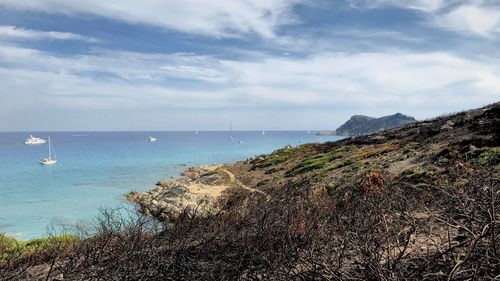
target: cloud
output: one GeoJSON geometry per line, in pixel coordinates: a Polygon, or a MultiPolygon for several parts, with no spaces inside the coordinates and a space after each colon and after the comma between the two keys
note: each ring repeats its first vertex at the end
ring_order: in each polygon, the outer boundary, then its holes
{"type": "MultiPolygon", "coordinates": [[[[184,44],[171,43],[172,38],[194,46],[198,53],[143,53],[123,50],[152,50],[146,41],[127,47],[118,40],[105,45],[108,49],[87,49],[85,45],[65,52],[43,45],[45,51],[34,49],[31,40],[73,40],[81,42],[96,42],[94,38],[67,32],[31,30],[8,25],[0,27],[0,129],[7,127],[1,121],[18,119],[11,124],[29,124],[42,115],[44,124],[46,117],[71,112],[68,118],[53,118],[52,124],[59,124],[58,120],[85,122],[89,116],[96,121],[87,128],[94,129],[106,128],[106,124],[138,120],[151,112],[161,112],[163,117],[150,120],[170,120],[167,115],[171,112],[181,112],[187,118],[198,116],[208,123],[214,114],[222,118],[225,112],[245,117],[249,124],[261,117],[264,111],[273,113],[262,124],[272,123],[281,128],[294,128],[294,120],[306,123],[304,116],[312,116],[308,124],[342,122],[347,115],[337,120],[332,117],[341,112],[381,115],[399,111],[419,117],[428,117],[444,112],[470,108],[500,99],[500,65],[495,52],[484,52],[484,46],[491,48],[495,40],[469,40],[471,34],[490,39],[498,35],[498,9],[492,9],[495,1],[477,0],[349,0],[357,8],[376,9],[395,7],[413,11],[410,19],[422,20],[425,24],[410,22],[399,28],[381,21],[373,25],[371,15],[352,24],[329,19],[316,25],[314,9],[322,9],[322,4],[304,13],[304,23],[300,24],[294,13],[297,3],[310,3],[310,0],[258,0],[210,1],[210,6],[205,0],[167,1],[103,1],[91,0],[84,2],[53,0],[26,1],[0,0],[0,8],[52,14],[65,14],[80,20],[80,16],[103,17],[135,24],[155,26],[145,38],[160,36],[156,42],[167,42],[169,50],[180,50],[184,44]],[[196,35],[215,37],[246,37],[247,40],[207,40],[196,35]],[[462,38],[429,30],[428,26],[455,32],[466,37],[462,38]],[[171,30],[195,34],[178,36],[162,30],[171,30]],[[448,39],[465,44],[451,47],[445,43],[448,39]],[[247,41],[254,35],[260,36],[263,40],[247,41]],[[438,36],[444,36],[443,43],[432,41],[438,36]],[[30,120],[23,112],[36,112],[30,120]],[[299,28],[280,28],[299,23],[299,28]],[[118,113],[120,118],[112,119],[118,113]]],[[[354,12],[339,8],[340,20],[354,12]]],[[[127,30],[122,33],[133,38],[135,32],[127,30]]],[[[140,121],[133,121],[141,128],[140,121]]]]}
{"type": "Polygon", "coordinates": [[[481,36],[490,38],[498,36],[500,33],[500,9],[491,7],[476,5],[461,5],[450,11],[449,12],[438,15],[435,21],[437,25],[450,30],[461,32],[465,32],[481,36]]]}
{"type": "Polygon", "coordinates": [[[429,25],[451,31],[467,35],[474,35],[486,38],[497,38],[500,33],[500,7],[497,1],[485,0],[424,0],[351,0],[352,4],[357,7],[368,8],[383,8],[389,6],[397,7],[405,9],[417,10],[424,13],[427,17],[424,19],[429,25]]]}
{"type": "Polygon", "coordinates": [[[357,7],[372,8],[379,8],[389,6],[394,6],[407,9],[411,9],[418,10],[426,12],[433,12],[437,11],[441,9],[451,2],[450,0],[349,0],[353,6],[357,7]]]}
{"type": "Polygon", "coordinates": [[[155,83],[164,81],[168,79],[183,79],[202,82],[222,83],[230,78],[226,75],[228,71],[220,60],[209,56],[196,55],[187,53],[159,54],[142,53],[107,50],[97,50],[92,53],[73,56],[58,56],[33,49],[6,45],[0,46],[0,61],[8,64],[14,68],[22,68],[40,71],[73,73],[81,76],[92,77],[99,79],[120,79],[131,82],[155,83]]]}
{"type": "Polygon", "coordinates": [[[89,42],[97,42],[99,41],[95,38],[81,35],[73,33],[52,31],[41,31],[21,28],[14,26],[4,25],[0,27],[0,38],[7,39],[13,39],[36,40],[42,40],[46,39],[51,40],[73,40],[89,42]]]}
{"type": "Polygon", "coordinates": [[[296,19],[291,11],[293,5],[306,0],[259,0],[255,1],[245,0],[234,0],[230,1],[220,0],[207,1],[203,0],[186,0],[182,1],[170,0],[149,0],[137,1],[133,0],[107,1],[91,0],[82,2],[61,0],[27,0],[23,1],[13,0],[1,0],[0,5],[7,8],[59,14],[91,14],[127,22],[151,25],[170,30],[206,35],[225,37],[238,36],[242,34],[256,34],[262,37],[269,38],[275,36],[275,31],[279,26],[294,23],[296,19]]]}
{"type": "MultiPolygon", "coordinates": [[[[450,108],[466,108],[497,100],[500,96],[500,67],[496,63],[485,61],[475,61],[440,52],[414,53],[403,52],[343,53],[326,52],[300,58],[262,55],[258,58],[234,60],[180,53],[172,54],[147,54],[128,52],[114,52],[103,50],[90,54],[73,57],[60,57],[36,50],[4,45],[0,50],[0,79],[3,100],[23,101],[16,106],[39,108],[41,104],[50,104],[50,108],[86,110],[95,109],[111,110],[161,108],[192,110],[201,109],[214,110],[280,108],[330,108],[389,107],[412,113],[432,107],[439,107],[440,111],[450,108]],[[179,85],[179,79],[188,81],[189,86],[179,85]]],[[[10,107],[8,102],[0,106],[0,111],[10,107]]]]}

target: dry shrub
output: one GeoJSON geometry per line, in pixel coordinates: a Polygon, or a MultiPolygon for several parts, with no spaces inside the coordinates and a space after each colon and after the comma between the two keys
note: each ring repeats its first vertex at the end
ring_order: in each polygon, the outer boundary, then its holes
{"type": "Polygon", "coordinates": [[[409,185],[402,182],[393,182],[383,177],[381,173],[372,173],[340,204],[337,198],[328,194],[312,195],[306,183],[297,182],[280,189],[271,189],[270,200],[257,193],[243,194],[235,188],[228,196],[231,203],[208,217],[182,217],[168,225],[160,225],[144,217],[124,217],[116,212],[103,212],[90,238],[84,239],[70,249],[71,253],[54,252],[49,255],[29,260],[14,259],[0,266],[0,280],[26,280],[33,265],[45,265],[48,269],[43,277],[64,276],[65,280],[391,280],[495,279],[500,273],[499,261],[500,233],[498,223],[500,187],[494,173],[482,167],[470,167],[463,169],[458,166],[450,171],[449,177],[433,185],[409,185]],[[378,196],[365,196],[374,192],[378,196]],[[434,200],[421,200],[422,196],[434,200]]]}

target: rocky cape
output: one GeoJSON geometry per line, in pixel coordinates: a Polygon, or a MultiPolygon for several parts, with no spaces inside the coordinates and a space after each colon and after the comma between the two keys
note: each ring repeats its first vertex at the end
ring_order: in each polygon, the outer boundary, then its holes
{"type": "Polygon", "coordinates": [[[262,196],[268,200],[274,191],[289,185],[306,185],[314,193],[325,189],[340,192],[351,192],[338,186],[345,186],[345,178],[361,177],[376,168],[385,170],[388,177],[402,181],[418,181],[428,179],[428,175],[444,175],[447,169],[446,165],[457,149],[460,154],[477,155],[481,159],[495,162],[498,157],[499,134],[493,129],[497,127],[499,119],[500,102],[487,107],[454,115],[416,123],[414,118],[399,114],[378,118],[355,116],[343,126],[352,128],[340,131],[356,134],[377,128],[381,129],[408,123],[412,123],[407,126],[325,144],[313,143],[293,147],[289,145],[270,154],[259,156],[232,164],[192,167],[185,171],[179,179],[160,180],[154,188],[146,192],[132,192],[127,196],[128,200],[138,204],[142,213],[153,216],[163,221],[173,221],[181,215],[194,216],[205,216],[223,207],[228,193],[237,189],[262,196]]]}
{"type": "Polygon", "coordinates": [[[224,197],[230,188],[247,190],[246,191],[259,193],[266,196],[265,192],[248,187],[237,180],[233,173],[229,171],[225,165],[217,164],[213,164],[196,167],[191,167],[182,173],[182,177],[178,179],[164,179],[157,182],[156,187],[146,192],[132,192],[127,195],[128,200],[138,204],[142,213],[155,217],[163,221],[168,222],[176,220],[181,215],[190,217],[199,216],[203,217],[217,210],[220,206],[220,202],[224,197]]]}
{"type": "Polygon", "coordinates": [[[364,135],[384,130],[396,128],[404,126],[408,124],[418,121],[414,118],[400,113],[394,114],[377,118],[361,115],[355,115],[351,117],[348,121],[339,127],[336,131],[336,135],[349,136],[355,136],[364,135]]]}

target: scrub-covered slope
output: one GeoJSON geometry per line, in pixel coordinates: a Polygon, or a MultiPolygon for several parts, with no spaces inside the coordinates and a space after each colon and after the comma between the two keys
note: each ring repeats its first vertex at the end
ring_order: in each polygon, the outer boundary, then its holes
{"type": "Polygon", "coordinates": [[[159,182],[158,187],[148,192],[131,194],[129,198],[136,202],[145,217],[131,218],[110,211],[104,212],[92,231],[75,243],[43,247],[43,251],[22,252],[0,247],[0,279],[5,280],[149,280],[476,280],[492,280],[500,276],[500,170],[500,102],[486,107],[432,120],[410,124],[405,127],[330,143],[289,146],[269,154],[228,165],[202,167],[188,170],[183,179],[159,182]]]}

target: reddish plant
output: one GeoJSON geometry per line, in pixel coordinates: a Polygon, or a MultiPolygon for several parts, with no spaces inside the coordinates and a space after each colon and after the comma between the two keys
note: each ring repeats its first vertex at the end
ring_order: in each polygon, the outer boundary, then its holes
{"type": "Polygon", "coordinates": [[[361,186],[362,191],[367,194],[370,194],[377,193],[383,190],[385,185],[384,181],[384,177],[381,173],[377,172],[369,172],[367,176],[362,185],[361,186]]]}

